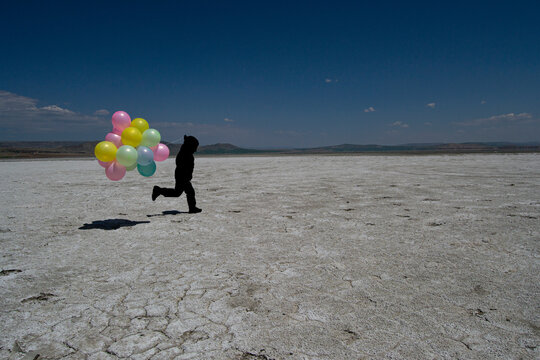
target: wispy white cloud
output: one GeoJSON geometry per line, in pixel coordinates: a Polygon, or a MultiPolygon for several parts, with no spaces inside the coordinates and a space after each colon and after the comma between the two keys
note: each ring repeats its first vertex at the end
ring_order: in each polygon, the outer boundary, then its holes
{"type": "Polygon", "coordinates": [[[59,116],[76,114],[72,111],[55,105],[49,105],[41,107],[37,107],[38,100],[22,96],[12,93],[6,91],[0,90],[0,116],[14,116],[16,117],[22,115],[32,117],[42,115],[57,115],[59,116]]]}
{"type": "Polygon", "coordinates": [[[427,107],[434,109],[436,107],[436,103],[435,102],[431,102],[431,103],[426,104],[426,108],[427,107]]]}
{"type": "Polygon", "coordinates": [[[62,108],[56,105],[49,105],[47,106],[41,107],[40,110],[61,114],[75,114],[74,112],[68,109],[62,108]]]}
{"type": "Polygon", "coordinates": [[[340,81],[337,79],[325,78],[325,83],[331,83],[333,82],[336,83],[340,81]]]}
{"type": "Polygon", "coordinates": [[[4,113],[7,112],[12,112],[25,110],[29,111],[36,110],[37,100],[14,94],[7,91],[0,90],[0,111],[4,113]]]}
{"type": "Polygon", "coordinates": [[[101,109],[96,111],[95,110],[94,115],[99,116],[105,116],[110,114],[111,113],[107,110],[105,109],[101,109]]]}
{"type": "Polygon", "coordinates": [[[230,122],[228,123],[233,122],[234,122],[234,120],[229,118],[224,118],[225,123],[226,122],[230,122]]]}
{"type": "Polygon", "coordinates": [[[424,125],[428,126],[432,126],[432,123],[430,122],[424,122],[424,125]]]}
{"type": "Polygon", "coordinates": [[[409,125],[400,121],[395,121],[395,122],[391,124],[392,126],[397,127],[404,128],[408,128],[409,126],[409,125]]]}
{"type": "Polygon", "coordinates": [[[487,103],[487,101],[485,100],[481,100],[480,104],[482,104],[482,105],[487,103]]]}
{"type": "Polygon", "coordinates": [[[77,134],[85,133],[89,130],[95,130],[111,124],[102,118],[96,116],[83,114],[55,105],[38,106],[38,100],[9,92],[0,89],[0,124],[5,130],[7,138],[17,134],[23,134],[22,129],[24,129],[24,134],[48,134],[60,131],[67,131],[77,134]]]}
{"type": "Polygon", "coordinates": [[[373,109],[375,108],[371,106],[369,107],[365,109],[364,108],[364,112],[368,113],[370,112],[374,112],[377,110],[373,109]]]}
{"type": "Polygon", "coordinates": [[[496,115],[486,118],[480,118],[462,122],[454,122],[453,124],[460,126],[479,126],[488,125],[505,124],[514,123],[512,124],[521,123],[529,123],[534,120],[532,120],[532,114],[528,113],[517,113],[519,114],[511,113],[506,114],[496,115]]]}

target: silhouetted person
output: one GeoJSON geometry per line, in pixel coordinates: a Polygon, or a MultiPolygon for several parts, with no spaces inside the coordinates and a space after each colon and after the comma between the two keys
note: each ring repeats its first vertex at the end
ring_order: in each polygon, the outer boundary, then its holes
{"type": "Polygon", "coordinates": [[[160,195],[167,197],[179,197],[184,192],[186,193],[187,201],[189,208],[189,213],[200,213],[202,210],[196,207],[195,191],[191,183],[192,175],[194,167],[194,157],[193,155],[197,150],[199,143],[195,137],[184,135],[184,142],[176,158],[176,164],[175,177],[176,183],[174,189],[168,188],[162,188],[158,186],[154,186],[152,194],[152,200],[154,201],[160,195]]]}

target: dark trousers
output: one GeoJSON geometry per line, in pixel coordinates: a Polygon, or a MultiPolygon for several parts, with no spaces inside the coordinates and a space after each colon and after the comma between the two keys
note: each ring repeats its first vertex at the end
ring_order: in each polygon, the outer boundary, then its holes
{"type": "Polygon", "coordinates": [[[187,200],[188,205],[190,209],[194,208],[196,206],[195,191],[190,181],[176,181],[175,189],[167,188],[160,188],[160,193],[165,197],[179,197],[184,192],[185,192],[187,200]]]}

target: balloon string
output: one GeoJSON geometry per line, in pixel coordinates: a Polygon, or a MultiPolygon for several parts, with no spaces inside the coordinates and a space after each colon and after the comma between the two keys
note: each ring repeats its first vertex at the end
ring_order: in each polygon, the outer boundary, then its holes
{"type": "Polygon", "coordinates": [[[175,140],[168,142],[174,144],[183,139],[183,136],[175,140]]]}

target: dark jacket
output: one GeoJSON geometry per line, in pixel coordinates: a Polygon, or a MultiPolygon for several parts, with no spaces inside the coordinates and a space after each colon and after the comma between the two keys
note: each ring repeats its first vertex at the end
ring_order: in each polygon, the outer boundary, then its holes
{"type": "Polygon", "coordinates": [[[179,152],[176,158],[176,163],[175,178],[177,182],[186,182],[191,180],[194,167],[194,157],[193,155],[197,150],[199,143],[195,137],[191,136],[184,136],[184,143],[181,147],[179,152]]]}

